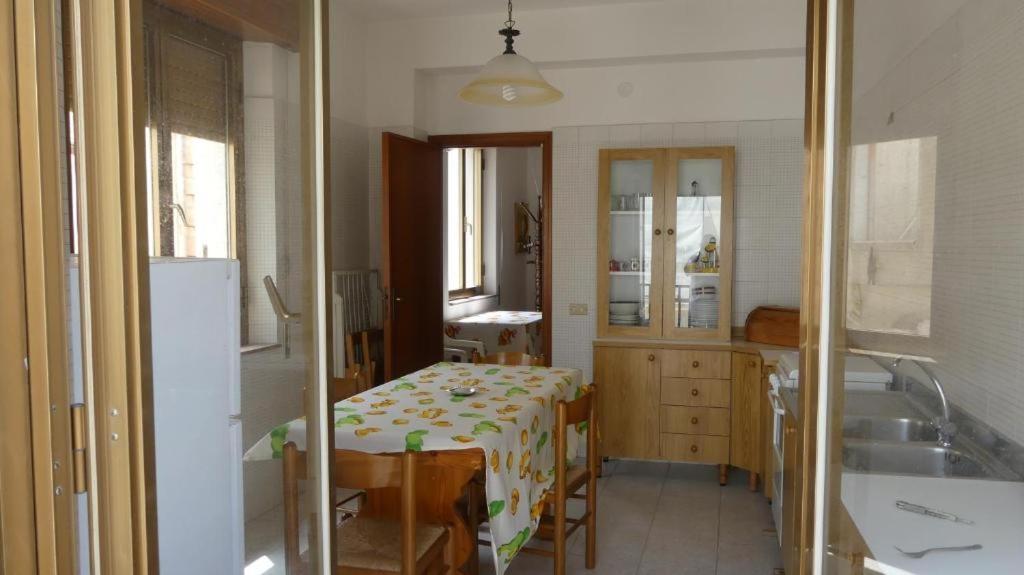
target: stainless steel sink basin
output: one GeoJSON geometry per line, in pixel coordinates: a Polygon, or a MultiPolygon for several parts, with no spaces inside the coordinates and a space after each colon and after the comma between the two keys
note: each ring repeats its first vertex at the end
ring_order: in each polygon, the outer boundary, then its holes
{"type": "Polygon", "coordinates": [[[953,448],[945,448],[924,443],[902,442],[888,442],[849,440],[843,445],[843,465],[848,469],[856,471],[937,477],[964,478],[994,478],[998,476],[996,470],[982,463],[973,456],[953,448]]]}
{"type": "Polygon", "coordinates": [[[889,417],[856,416],[847,416],[843,419],[843,437],[850,439],[909,442],[936,442],[938,438],[937,432],[931,423],[922,419],[904,417],[899,418],[889,417]]]}
{"type": "Polygon", "coordinates": [[[846,394],[844,404],[842,464],[846,470],[854,472],[950,478],[977,478],[1020,481],[1021,477],[997,457],[981,447],[964,433],[956,437],[952,449],[938,446],[938,434],[925,410],[905,393],[895,392],[853,392],[846,394]]]}

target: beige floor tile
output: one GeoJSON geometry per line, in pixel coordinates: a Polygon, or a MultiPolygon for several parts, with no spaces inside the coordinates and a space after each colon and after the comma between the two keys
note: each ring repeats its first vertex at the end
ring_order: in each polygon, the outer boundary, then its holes
{"type": "MultiPolygon", "coordinates": [[[[598,482],[597,568],[586,571],[584,563],[584,529],[578,530],[568,542],[567,573],[577,575],[771,575],[781,561],[767,500],[758,493],[747,491],[747,473],[733,469],[727,486],[718,486],[716,466],[632,461],[610,461],[605,464],[603,477],[598,482]]],[[[249,561],[266,555],[276,564],[269,574],[283,573],[279,509],[247,524],[246,556],[249,561]]],[[[553,572],[552,558],[522,553],[512,561],[506,573],[510,575],[543,574],[553,572]]],[[[481,575],[494,575],[493,557],[488,549],[480,548],[481,575]]],[[[579,516],[583,510],[583,501],[570,501],[569,516],[579,516]]],[[[533,540],[529,545],[550,548],[550,543],[533,540]]]]}

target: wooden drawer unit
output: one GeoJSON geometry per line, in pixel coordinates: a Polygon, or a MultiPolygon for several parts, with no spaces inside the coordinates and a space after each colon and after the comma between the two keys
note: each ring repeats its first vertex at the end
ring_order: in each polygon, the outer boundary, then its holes
{"type": "Polygon", "coordinates": [[[698,379],[671,377],[663,377],[661,381],[661,404],[682,406],[726,408],[730,407],[730,381],[719,379],[698,379]]]}
{"type": "Polygon", "coordinates": [[[728,462],[729,452],[729,438],[721,436],[678,434],[672,433],[661,433],[661,448],[660,452],[661,458],[673,461],[683,461],[718,464],[728,462]]]}
{"type": "Polygon", "coordinates": [[[730,410],[722,408],[692,407],[661,405],[660,429],[662,433],[701,435],[728,436],[730,432],[730,410]]]}
{"type": "Polygon", "coordinates": [[[676,350],[665,350],[661,352],[662,373],[663,377],[679,377],[699,379],[729,379],[731,375],[731,353],[727,351],[676,350]]]}

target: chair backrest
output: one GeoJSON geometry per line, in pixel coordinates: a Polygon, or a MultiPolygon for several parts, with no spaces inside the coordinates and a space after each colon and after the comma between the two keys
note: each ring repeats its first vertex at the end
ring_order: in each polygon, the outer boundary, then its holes
{"type": "Polygon", "coordinates": [[[479,364],[493,364],[509,366],[544,366],[544,356],[534,356],[520,352],[499,352],[490,355],[482,356],[474,354],[474,363],[479,364]]]}
{"type": "Polygon", "coordinates": [[[336,403],[357,394],[364,392],[370,388],[369,380],[366,374],[362,372],[362,368],[358,366],[350,372],[348,377],[332,379],[331,403],[336,403]]]}
{"type": "MultiPolygon", "coordinates": [[[[559,401],[556,405],[556,424],[554,442],[556,458],[564,457],[567,450],[568,428],[586,422],[587,426],[587,449],[586,464],[592,475],[596,477],[597,465],[597,419],[596,415],[597,401],[597,388],[596,384],[591,384],[588,390],[575,400],[569,402],[559,401]]],[[[556,459],[555,474],[556,497],[558,491],[564,492],[566,485],[566,466],[556,459]]]]}
{"type": "MultiPolygon", "coordinates": [[[[352,489],[374,489],[392,487],[401,489],[401,527],[402,575],[414,575],[416,566],[415,539],[416,509],[416,470],[420,454],[410,451],[399,454],[374,454],[345,450],[336,450],[333,467],[335,487],[352,489]]],[[[290,575],[297,573],[300,561],[299,552],[299,493],[298,482],[308,478],[307,453],[298,450],[292,441],[283,446],[283,473],[286,573],[290,575]]]]}
{"type": "Polygon", "coordinates": [[[383,360],[383,330],[377,329],[370,329],[346,334],[345,339],[346,363],[347,373],[351,376],[357,366],[365,374],[370,385],[374,386],[383,383],[383,370],[377,369],[383,360]]]}

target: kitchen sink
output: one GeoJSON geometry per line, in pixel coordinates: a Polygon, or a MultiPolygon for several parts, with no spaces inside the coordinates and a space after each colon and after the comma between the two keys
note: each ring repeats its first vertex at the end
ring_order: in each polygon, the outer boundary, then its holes
{"type": "Polygon", "coordinates": [[[842,464],[846,470],[856,472],[950,478],[976,478],[1021,481],[1019,476],[964,435],[957,436],[952,447],[938,446],[938,434],[928,415],[904,393],[894,392],[847,393],[844,406],[842,464]]]}
{"type": "Polygon", "coordinates": [[[863,416],[845,416],[843,423],[843,438],[854,439],[907,442],[937,442],[938,434],[933,425],[929,422],[921,419],[863,416]]]}
{"type": "Polygon", "coordinates": [[[997,476],[996,471],[983,464],[972,456],[957,449],[910,442],[877,442],[847,441],[843,448],[843,463],[846,468],[857,471],[956,478],[987,478],[997,476]]]}

